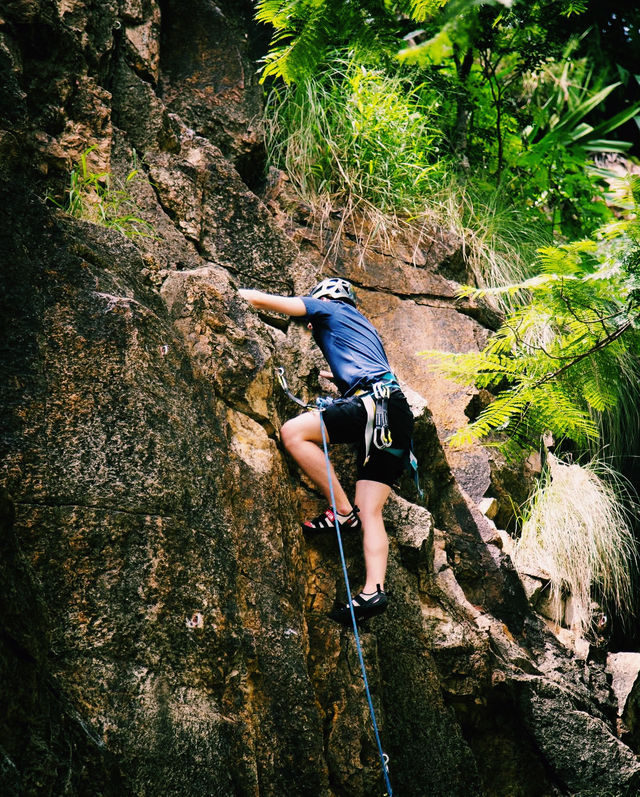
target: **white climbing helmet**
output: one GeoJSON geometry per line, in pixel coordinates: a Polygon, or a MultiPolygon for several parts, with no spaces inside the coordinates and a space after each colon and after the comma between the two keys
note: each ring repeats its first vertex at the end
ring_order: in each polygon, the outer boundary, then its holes
{"type": "Polygon", "coordinates": [[[310,292],[311,297],[319,299],[325,297],[332,299],[347,301],[355,307],[356,305],[356,298],[354,290],[352,286],[347,280],[340,278],[327,278],[316,285],[310,292]]]}

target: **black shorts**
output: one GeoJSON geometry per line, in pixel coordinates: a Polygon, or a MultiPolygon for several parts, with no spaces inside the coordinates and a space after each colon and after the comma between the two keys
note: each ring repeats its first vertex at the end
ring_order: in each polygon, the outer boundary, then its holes
{"type": "Polygon", "coordinates": [[[357,480],[370,480],[392,486],[402,473],[406,465],[407,456],[410,449],[414,418],[404,394],[399,390],[391,394],[388,404],[388,417],[392,440],[392,448],[401,449],[404,453],[401,457],[379,449],[371,442],[368,463],[364,465],[365,449],[364,435],[367,422],[367,411],[359,396],[334,400],[322,413],[330,443],[354,443],[357,451],[357,480]]]}

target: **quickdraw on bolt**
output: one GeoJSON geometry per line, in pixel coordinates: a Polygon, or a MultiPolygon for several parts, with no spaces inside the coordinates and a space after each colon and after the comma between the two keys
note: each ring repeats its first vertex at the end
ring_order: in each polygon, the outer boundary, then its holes
{"type": "Polygon", "coordinates": [[[297,404],[305,409],[310,409],[309,405],[293,394],[288,385],[285,375],[285,371],[283,367],[276,367],[275,371],[280,385],[287,396],[289,398],[297,404]]]}
{"type": "Polygon", "coordinates": [[[283,367],[276,367],[275,371],[280,385],[287,397],[306,410],[317,409],[321,411],[325,409],[333,402],[333,398],[329,397],[317,397],[314,403],[307,403],[293,394],[288,385],[283,367]]]}

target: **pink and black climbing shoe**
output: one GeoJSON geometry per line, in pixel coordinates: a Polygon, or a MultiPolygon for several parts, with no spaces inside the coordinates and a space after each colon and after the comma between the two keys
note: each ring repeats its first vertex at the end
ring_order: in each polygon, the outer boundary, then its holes
{"type": "MultiPolygon", "coordinates": [[[[388,603],[388,599],[387,595],[378,584],[375,593],[360,593],[352,598],[353,609],[356,622],[364,621],[369,618],[382,613],[386,610],[388,603]]],[[[333,620],[343,625],[348,626],[352,625],[351,613],[348,605],[336,601],[334,606],[328,616],[333,620]]]]}
{"type": "MultiPolygon", "coordinates": [[[[305,532],[317,533],[331,531],[335,531],[335,518],[333,509],[329,508],[312,520],[302,523],[302,530],[305,532]]],[[[341,531],[360,531],[362,523],[358,517],[359,509],[356,505],[347,516],[338,515],[338,520],[341,531]]]]}

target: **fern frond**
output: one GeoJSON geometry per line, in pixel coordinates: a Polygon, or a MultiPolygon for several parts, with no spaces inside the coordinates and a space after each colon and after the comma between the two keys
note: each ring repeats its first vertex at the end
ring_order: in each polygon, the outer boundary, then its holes
{"type": "Polygon", "coordinates": [[[596,441],[600,438],[597,425],[590,416],[587,409],[581,406],[574,395],[567,391],[563,385],[556,383],[548,383],[540,388],[535,397],[535,410],[543,424],[540,425],[553,429],[557,438],[567,437],[581,445],[585,445],[590,441],[596,441]]]}
{"type": "Polygon", "coordinates": [[[440,9],[446,5],[447,0],[409,0],[409,12],[411,17],[417,22],[422,22],[434,16],[440,9]]]}
{"type": "Polygon", "coordinates": [[[513,379],[520,374],[520,364],[510,357],[499,355],[493,355],[486,352],[474,353],[446,353],[435,351],[421,351],[416,354],[432,362],[431,367],[443,373],[447,376],[463,385],[470,385],[475,382],[479,387],[490,387],[501,382],[506,378],[513,379]]]}
{"type": "Polygon", "coordinates": [[[312,73],[324,55],[326,49],[332,40],[338,19],[339,8],[336,4],[336,0],[280,0],[260,0],[257,5],[256,18],[259,22],[273,25],[275,31],[270,52],[265,57],[261,80],[263,81],[269,76],[281,77],[287,84],[302,80],[312,73]]]}
{"type": "Polygon", "coordinates": [[[461,446],[479,440],[494,431],[506,429],[513,419],[521,415],[526,406],[528,401],[521,388],[517,387],[502,392],[496,400],[483,410],[475,421],[463,427],[455,433],[450,440],[452,446],[461,446]]]}
{"type": "Polygon", "coordinates": [[[259,22],[272,25],[277,30],[288,29],[291,23],[292,18],[296,17],[301,4],[298,0],[293,0],[289,2],[283,2],[283,0],[258,0],[256,7],[255,19],[259,22]]]}

